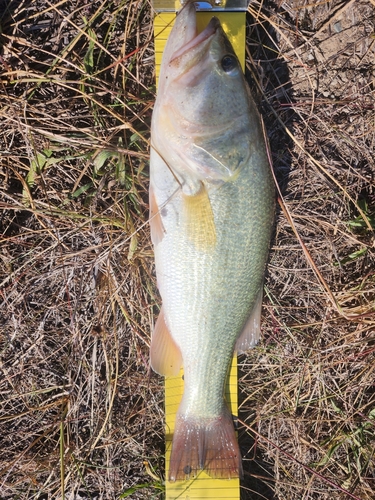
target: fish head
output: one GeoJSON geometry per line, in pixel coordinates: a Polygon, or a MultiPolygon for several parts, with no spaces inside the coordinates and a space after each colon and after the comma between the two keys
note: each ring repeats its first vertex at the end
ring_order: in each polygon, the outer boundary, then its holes
{"type": "Polygon", "coordinates": [[[248,90],[239,61],[218,19],[213,17],[201,34],[197,30],[195,6],[190,2],[179,13],[167,43],[161,67],[158,96],[155,104],[152,131],[152,141],[174,171],[183,175],[214,183],[226,181],[235,177],[240,168],[246,163],[249,155],[249,108],[251,104],[248,90]]]}

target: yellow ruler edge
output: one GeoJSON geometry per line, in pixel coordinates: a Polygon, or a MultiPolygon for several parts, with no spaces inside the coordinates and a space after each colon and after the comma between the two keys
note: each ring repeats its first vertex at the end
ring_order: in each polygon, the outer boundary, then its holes
{"type": "MultiPolygon", "coordinates": [[[[179,481],[172,483],[166,480],[166,500],[225,500],[239,500],[240,496],[239,479],[224,480],[210,478],[203,470],[196,478],[189,481],[179,481]]],[[[246,12],[197,12],[198,30],[201,31],[206,26],[213,15],[219,18],[223,27],[235,50],[243,69],[245,64],[245,32],[246,12]]],[[[183,369],[177,377],[165,377],[165,402],[166,424],[166,477],[168,477],[169,469],[169,464],[176,414],[183,392],[183,369]]],[[[176,16],[175,12],[162,12],[156,15],[154,23],[156,81],[158,81],[161,60],[164,47],[173,25],[176,16]]],[[[237,356],[234,355],[225,391],[226,399],[232,414],[237,416],[238,412],[237,356]]]]}

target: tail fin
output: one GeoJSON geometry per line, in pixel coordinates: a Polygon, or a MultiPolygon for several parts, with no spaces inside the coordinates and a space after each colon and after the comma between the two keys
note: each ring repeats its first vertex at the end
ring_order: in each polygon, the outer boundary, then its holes
{"type": "Polygon", "coordinates": [[[169,476],[169,481],[183,480],[188,479],[190,475],[195,476],[199,470],[204,469],[208,475],[215,478],[228,479],[236,477],[242,477],[242,466],[240,453],[234,429],[230,411],[225,407],[221,416],[217,418],[205,419],[192,416],[183,416],[177,414],[170,461],[169,476]]]}

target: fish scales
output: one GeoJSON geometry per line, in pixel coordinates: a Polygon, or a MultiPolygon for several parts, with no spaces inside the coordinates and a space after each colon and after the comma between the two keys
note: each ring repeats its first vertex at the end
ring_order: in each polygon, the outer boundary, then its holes
{"type": "Polygon", "coordinates": [[[274,188],[259,117],[230,44],[217,20],[212,20],[201,36],[196,33],[194,7],[189,3],[179,14],[167,44],[161,70],[158,96],[153,113],[150,183],[151,226],[158,285],[163,302],[162,310],[152,338],[151,363],[155,370],[166,375],[177,372],[182,362],[184,369],[184,394],[177,414],[170,466],[170,480],[180,480],[204,468],[214,477],[238,477],[242,472],[240,455],[230,415],[224,400],[225,382],[236,343],[240,337],[240,350],[254,346],[259,336],[259,320],[262,288],[274,214],[274,188]],[[227,79],[228,64],[232,72],[227,79]]]}

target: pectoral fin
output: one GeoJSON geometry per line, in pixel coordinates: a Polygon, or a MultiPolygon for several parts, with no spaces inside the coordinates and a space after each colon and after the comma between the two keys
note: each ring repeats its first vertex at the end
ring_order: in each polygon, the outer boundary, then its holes
{"type": "Polygon", "coordinates": [[[182,356],[179,348],[173,339],[165,322],[164,312],[162,307],[152,335],[150,352],[151,366],[155,372],[165,376],[174,376],[178,374],[182,365],[182,356]]]}
{"type": "Polygon", "coordinates": [[[255,346],[259,340],[261,332],[260,323],[261,325],[261,311],[263,295],[263,285],[258,294],[258,296],[250,316],[247,321],[241,334],[236,343],[235,349],[238,353],[242,353],[251,348],[255,346]]]}
{"type": "Polygon", "coordinates": [[[207,190],[202,183],[199,191],[194,195],[188,195],[183,192],[183,222],[186,226],[188,237],[195,245],[197,249],[207,251],[213,248],[216,243],[216,231],[213,212],[207,190]]]}
{"type": "Polygon", "coordinates": [[[152,186],[150,184],[149,193],[150,217],[151,239],[154,245],[157,245],[162,239],[164,237],[165,231],[159,209],[152,186]]]}

